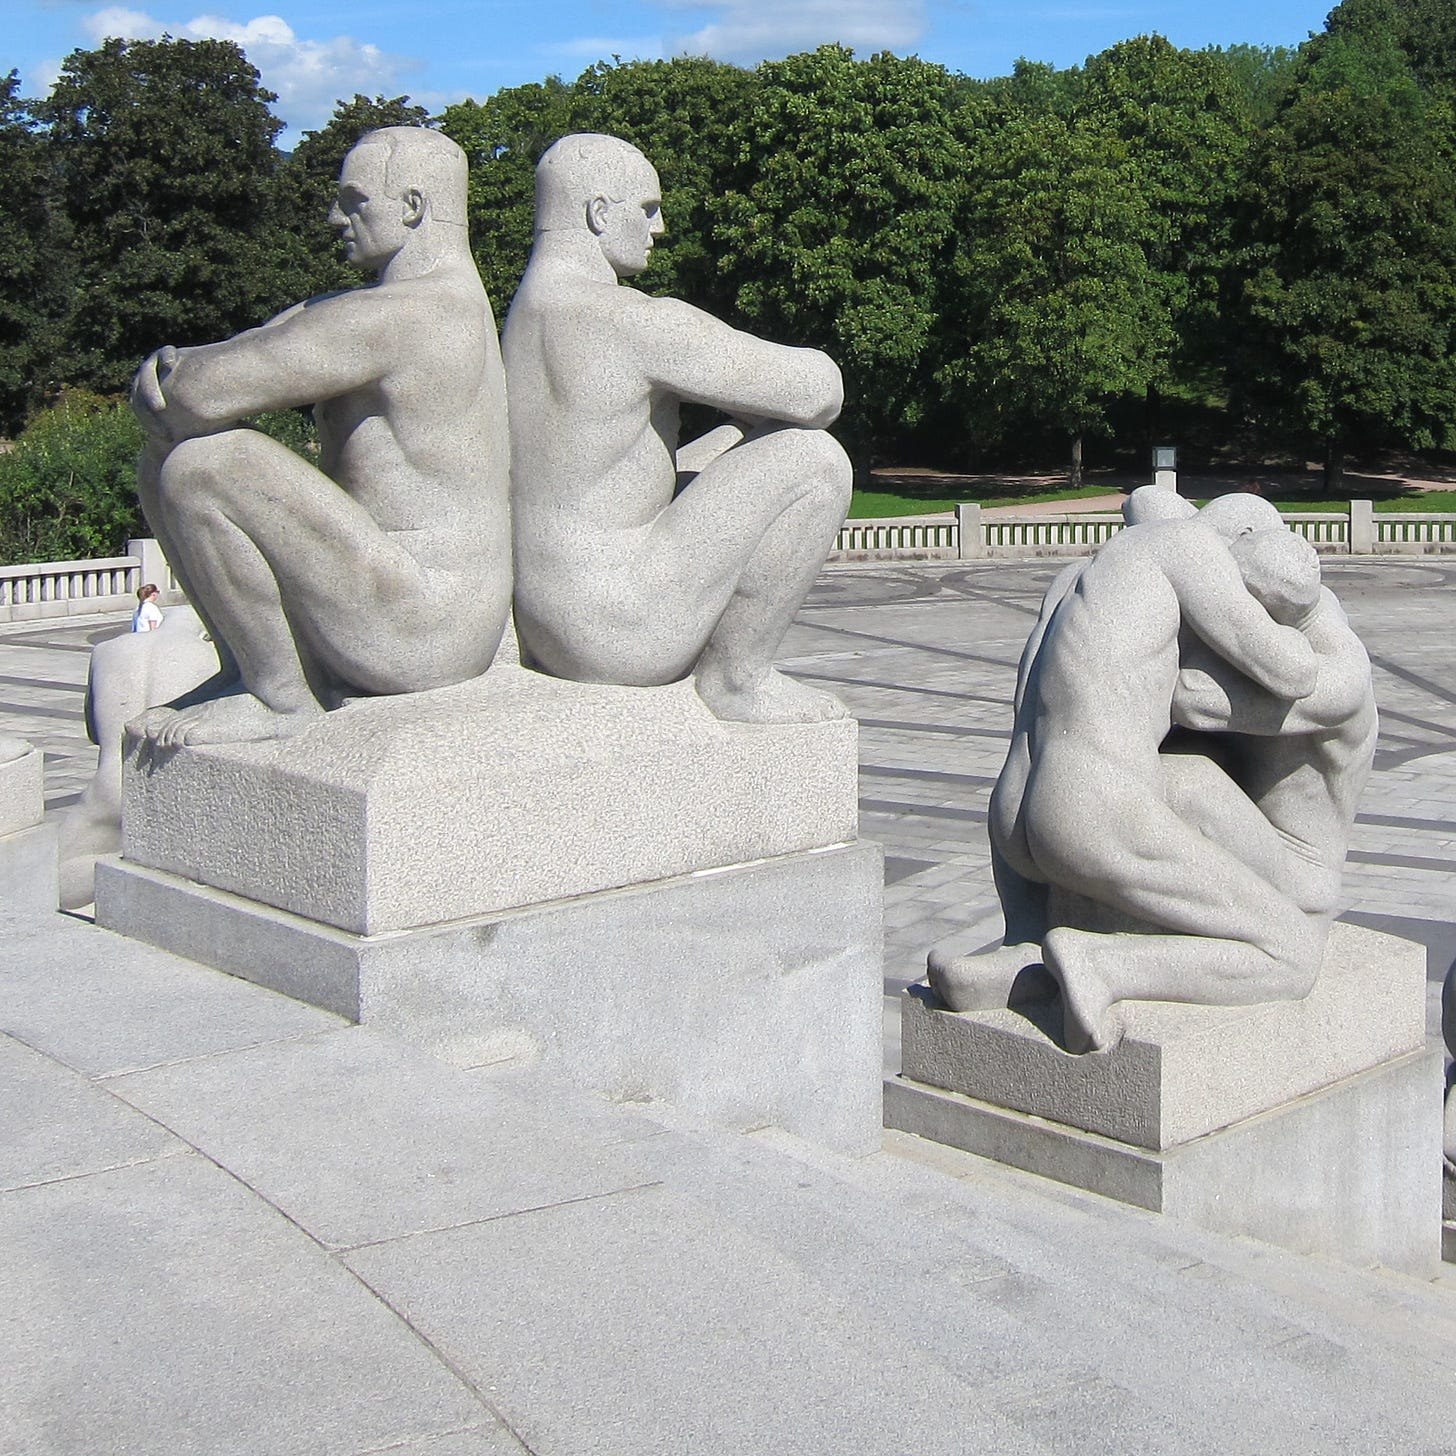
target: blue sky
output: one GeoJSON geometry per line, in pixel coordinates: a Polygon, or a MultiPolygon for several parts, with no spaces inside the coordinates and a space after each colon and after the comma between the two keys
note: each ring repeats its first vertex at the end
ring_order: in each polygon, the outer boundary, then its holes
{"type": "Polygon", "coordinates": [[[23,94],[44,94],[65,55],[109,35],[231,38],[240,42],[279,100],[274,109],[291,127],[284,144],[326,119],[337,96],[408,93],[432,108],[557,73],[571,79],[593,61],[616,54],[628,59],[700,53],[748,65],[836,40],[864,55],[883,49],[920,56],[977,77],[1005,74],[1018,56],[1067,66],[1130,36],[1155,31],[1186,47],[1231,43],[1296,44],[1323,25],[1331,0],[1105,0],[1022,0],[717,0],[554,0],[272,0],[132,0],[131,4],[100,5],[84,0],[4,0],[5,34],[0,71],[20,70],[23,94]]]}

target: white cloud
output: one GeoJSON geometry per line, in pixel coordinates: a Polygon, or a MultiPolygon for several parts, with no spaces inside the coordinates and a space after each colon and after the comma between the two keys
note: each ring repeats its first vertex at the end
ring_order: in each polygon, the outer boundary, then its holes
{"type": "Polygon", "coordinates": [[[409,88],[402,81],[419,63],[381,51],[378,47],[342,35],[323,40],[301,39],[286,21],[275,15],[260,16],[242,24],[205,14],[183,24],[166,26],[145,13],[115,5],[98,11],[83,23],[94,41],[113,36],[128,39],[156,39],[165,32],[186,40],[221,39],[237,43],[260,73],[265,86],[279,95],[275,110],[289,125],[290,133],[318,127],[327,120],[337,99],[352,97],[355,93],[397,95],[409,88]]]}
{"type": "MultiPolygon", "coordinates": [[[[749,65],[765,59],[778,58],[828,43],[841,43],[863,55],[886,49],[903,52],[914,49],[926,30],[926,0],[711,0],[706,8],[720,13],[720,18],[693,32],[668,36],[666,48],[670,54],[697,54],[749,65]]],[[[656,0],[667,9],[705,8],[698,0],[656,0]]]]}

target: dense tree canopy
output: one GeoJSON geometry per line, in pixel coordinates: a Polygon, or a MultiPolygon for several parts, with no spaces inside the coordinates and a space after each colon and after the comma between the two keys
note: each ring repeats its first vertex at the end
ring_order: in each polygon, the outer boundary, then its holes
{"type": "Polygon", "coordinates": [[[269,243],[270,188],[279,158],[273,143],[282,125],[268,108],[275,97],[261,87],[257,72],[229,41],[107,41],[97,50],[71,53],[49,98],[38,105],[61,206],[71,229],[75,283],[65,340],[66,381],[115,391],[126,382],[139,359],[161,343],[205,342],[257,321],[260,305],[275,292],[269,243]]]}
{"type": "Polygon", "coordinates": [[[22,425],[37,392],[51,383],[55,332],[67,307],[69,272],[63,214],[54,204],[49,183],[47,150],[42,136],[33,127],[27,104],[18,97],[18,76],[13,71],[0,82],[0,433],[12,433],[22,425]]]}
{"type": "MultiPolygon", "coordinates": [[[[161,343],[211,340],[261,321],[287,301],[360,281],[343,262],[326,214],[340,160],[362,131],[384,124],[439,124],[469,155],[472,244],[499,319],[505,316],[531,246],[534,166],[547,145],[570,131],[607,131],[639,145],[660,172],[668,232],[638,288],[681,296],[773,339],[827,349],[844,368],[849,398],[839,431],[861,465],[884,461],[952,465],[1013,455],[1047,463],[1087,439],[1142,450],[1164,399],[1218,420],[1224,438],[1268,452],[1327,449],[1333,470],[1347,450],[1456,448],[1456,0],[1342,0],[1321,33],[1297,49],[1244,46],[1185,51],[1156,36],[1136,36],[1068,70],[1022,60],[1007,77],[976,81],[918,59],[827,48],[746,69],[704,59],[594,64],[574,80],[552,77],[451,106],[436,120],[406,96],[342,98],[329,122],[282,154],[271,97],[239,48],[225,41],[111,41],[69,56],[49,97],[25,101],[12,72],[0,85],[0,431],[15,437],[29,416],[78,385],[117,397],[141,357],[161,343]]],[[[101,406],[69,410],[67,430],[114,430],[101,406]]]]}
{"type": "Polygon", "coordinates": [[[1392,0],[1349,0],[1331,16],[1331,28],[1305,51],[1294,88],[1261,142],[1246,185],[1242,223],[1246,244],[1237,314],[1242,325],[1238,392],[1275,425],[1322,443],[1333,484],[1346,448],[1361,444],[1400,444],[1419,449],[1451,445],[1456,373],[1456,144],[1450,95],[1423,87],[1400,43],[1392,0]]]}

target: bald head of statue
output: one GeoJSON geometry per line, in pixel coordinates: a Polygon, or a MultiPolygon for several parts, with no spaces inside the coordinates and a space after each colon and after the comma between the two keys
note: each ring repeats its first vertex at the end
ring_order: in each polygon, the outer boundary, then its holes
{"type": "Polygon", "coordinates": [[[429,217],[435,222],[464,227],[469,166],[464,151],[445,134],[423,127],[396,126],[376,129],[363,135],[346,156],[340,182],[353,178],[368,185],[370,195],[402,202],[414,193],[427,204],[429,217]]]}

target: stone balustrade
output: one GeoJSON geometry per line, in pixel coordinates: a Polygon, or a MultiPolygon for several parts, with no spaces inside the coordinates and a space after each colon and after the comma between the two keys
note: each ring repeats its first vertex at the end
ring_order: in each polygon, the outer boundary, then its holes
{"type": "MultiPolygon", "coordinates": [[[[893,560],[985,560],[1088,555],[1124,526],[1121,515],[1114,512],[988,513],[975,503],[958,505],[954,520],[929,517],[847,521],[828,560],[843,562],[893,560]]],[[[1346,511],[1286,512],[1285,521],[1323,554],[1387,555],[1456,553],[1456,514],[1409,512],[1375,512],[1371,501],[1355,500],[1346,511]]]]}
{"type": "MultiPolygon", "coordinates": [[[[1089,554],[1123,526],[1121,515],[1115,512],[988,514],[978,505],[962,504],[953,520],[929,517],[847,521],[828,560],[842,562],[1024,559],[1034,557],[1070,557],[1089,554]]],[[[125,556],[0,567],[0,623],[114,611],[135,606],[135,589],[147,580],[162,585],[164,602],[183,598],[155,539],[128,540],[125,556]]],[[[1351,501],[1349,511],[1288,512],[1284,519],[1322,553],[1368,555],[1456,554],[1456,513],[1374,512],[1370,501],[1351,501]]]]}
{"type": "Polygon", "coordinates": [[[136,588],[151,580],[163,588],[163,600],[181,600],[177,585],[155,539],[128,540],[126,555],[86,560],[28,564],[0,567],[0,623],[109,612],[136,607],[136,588]]]}

